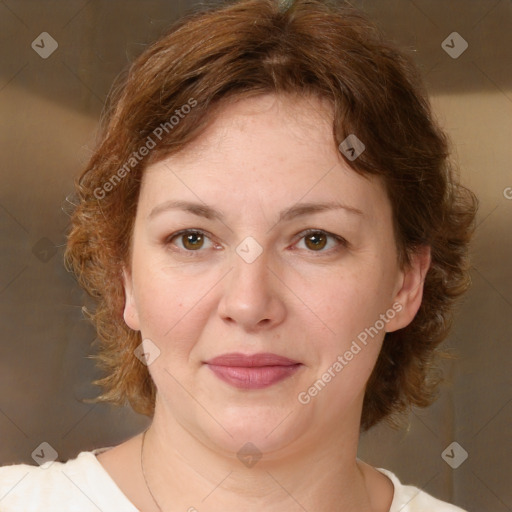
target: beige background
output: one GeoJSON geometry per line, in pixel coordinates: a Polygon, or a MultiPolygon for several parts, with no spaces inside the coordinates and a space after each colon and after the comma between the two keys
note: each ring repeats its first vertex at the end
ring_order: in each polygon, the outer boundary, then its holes
{"type": "MultiPolygon", "coordinates": [[[[74,177],[87,159],[95,139],[97,124],[103,103],[115,76],[192,3],[162,1],[4,1],[0,3],[0,225],[2,250],[0,254],[0,314],[2,329],[0,346],[0,464],[19,462],[34,463],[30,454],[43,441],[51,443],[63,461],[83,450],[116,444],[141,431],[149,422],[128,409],[82,404],[78,399],[94,396],[97,390],[89,383],[98,374],[88,356],[95,333],[80,314],[85,297],[62,263],[68,217],[63,213],[74,177]],[[60,47],[47,59],[42,59],[30,46],[40,32],[49,32],[60,47]]],[[[395,432],[381,425],[362,437],[359,456],[368,463],[393,470],[404,483],[412,484],[470,511],[504,512],[512,509],[511,471],[512,377],[512,288],[512,199],[505,198],[512,185],[512,4],[511,0],[404,0],[382,1],[355,1],[401,46],[411,49],[427,83],[437,116],[451,136],[464,181],[478,194],[481,204],[473,250],[473,286],[459,310],[453,334],[445,344],[459,359],[445,365],[447,380],[438,403],[426,410],[413,410],[408,431],[395,432]],[[441,42],[455,30],[470,44],[467,50],[455,60],[441,48],[441,42]],[[440,455],[454,440],[468,452],[468,459],[453,470],[440,455]]]]}

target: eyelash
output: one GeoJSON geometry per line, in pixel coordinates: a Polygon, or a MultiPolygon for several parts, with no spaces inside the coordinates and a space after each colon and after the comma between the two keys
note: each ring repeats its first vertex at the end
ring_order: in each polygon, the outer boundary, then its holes
{"type": "MultiPolygon", "coordinates": [[[[298,242],[310,234],[322,234],[337,241],[339,245],[326,251],[322,250],[318,251],[307,250],[313,254],[318,253],[319,255],[326,254],[330,254],[339,250],[343,247],[345,248],[349,246],[349,242],[342,237],[320,229],[308,229],[298,234],[299,238],[298,242]]],[[[169,246],[173,240],[181,235],[195,233],[199,234],[211,240],[211,238],[208,233],[200,229],[184,229],[168,236],[164,241],[164,245],[169,246]]],[[[178,251],[188,256],[193,257],[198,253],[203,252],[200,248],[196,251],[178,248],[178,251]]]]}

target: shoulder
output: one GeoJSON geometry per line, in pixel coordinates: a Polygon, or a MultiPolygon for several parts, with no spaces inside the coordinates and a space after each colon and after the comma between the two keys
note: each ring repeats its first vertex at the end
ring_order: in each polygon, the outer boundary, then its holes
{"type": "Polygon", "coordinates": [[[52,510],[52,512],[84,512],[113,509],[120,512],[137,512],[136,508],[128,500],[102,467],[96,458],[96,453],[103,449],[99,449],[89,452],[81,452],[77,457],[66,462],[48,462],[40,466],[21,464],[8,465],[0,467],[0,511],[5,512],[34,512],[44,510],[52,510]]]}
{"type": "Polygon", "coordinates": [[[434,510],[437,512],[467,512],[459,507],[440,500],[423,491],[417,487],[410,485],[403,485],[395,474],[388,470],[381,468],[375,468],[390,478],[394,485],[395,491],[392,503],[389,512],[430,512],[434,510]]]}

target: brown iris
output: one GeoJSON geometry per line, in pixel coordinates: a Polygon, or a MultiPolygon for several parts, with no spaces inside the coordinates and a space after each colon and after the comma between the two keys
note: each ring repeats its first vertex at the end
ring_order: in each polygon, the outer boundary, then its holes
{"type": "Polygon", "coordinates": [[[183,246],[187,249],[193,250],[196,249],[201,248],[204,242],[204,237],[201,233],[197,232],[191,232],[182,235],[183,246]]]}
{"type": "Polygon", "coordinates": [[[327,242],[327,237],[324,233],[318,232],[314,232],[316,233],[311,233],[305,236],[305,240],[306,246],[315,250],[324,248],[327,242]],[[308,244],[312,244],[311,246],[308,244]]]}

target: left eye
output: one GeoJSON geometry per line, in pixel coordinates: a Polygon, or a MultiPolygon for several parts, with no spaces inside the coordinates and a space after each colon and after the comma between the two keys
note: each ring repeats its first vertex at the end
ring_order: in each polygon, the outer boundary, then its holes
{"type": "MultiPolygon", "coordinates": [[[[204,247],[205,240],[209,240],[212,247],[213,245],[209,236],[204,232],[200,230],[189,230],[181,231],[169,236],[166,240],[165,244],[171,244],[176,239],[181,242],[181,248],[178,244],[178,248],[185,252],[197,252],[204,247]]],[[[335,245],[348,246],[347,241],[341,237],[321,230],[310,229],[304,232],[300,233],[299,241],[304,240],[306,248],[313,252],[328,252],[323,250],[328,244],[329,239],[336,241],[335,245]]]]}
{"type": "Polygon", "coordinates": [[[346,240],[339,236],[326,232],[322,230],[316,230],[312,229],[307,231],[300,234],[301,236],[300,240],[304,240],[305,246],[313,252],[328,252],[326,251],[322,251],[328,243],[328,239],[335,240],[338,246],[348,246],[346,240]]]}
{"type": "Polygon", "coordinates": [[[195,252],[203,247],[205,239],[210,239],[204,232],[197,230],[184,230],[170,236],[165,243],[170,243],[176,238],[182,242],[182,246],[180,248],[188,252],[195,252]]]}

